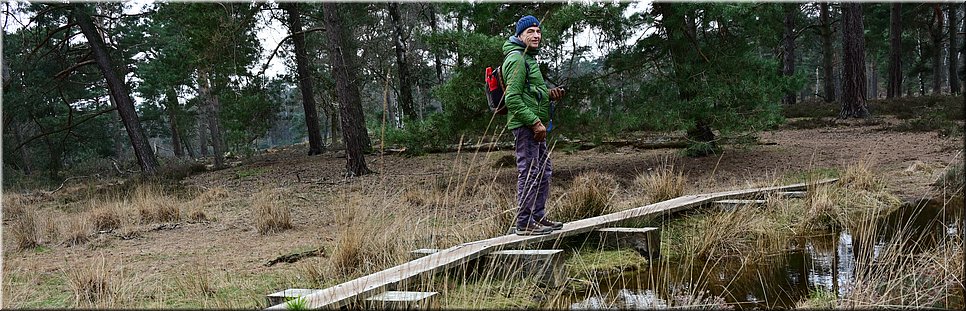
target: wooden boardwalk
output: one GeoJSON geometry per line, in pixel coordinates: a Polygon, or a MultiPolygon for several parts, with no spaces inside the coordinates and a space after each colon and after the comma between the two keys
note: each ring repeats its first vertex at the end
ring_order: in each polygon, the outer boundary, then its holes
{"type": "MultiPolygon", "coordinates": [[[[429,276],[436,272],[463,264],[494,251],[521,246],[526,244],[550,241],[569,236],[590,232],[598,228],[604,228],[622,221],[662,215],[709,204],[717,200],[742,199],[773,192],[804,191],[808,186],[803,183],[790,185],[748,189],[684,196],[632,209],[566,223],[563,229],[547,235],[531,236],[506,235],[478,241],[461,244],[408,262],[395,267],[352,280],[329,288],[316,291],[303,297],[309,309],[328,308],[338,308],[358,300],[363,300],[391,289],[398,283],[419,276],[429,276]]],[[[810,184],[811,186],[834,182],[838,179],[826,179],[810,184]]],[[[268,307],[269,310],[282,310],[287,306],[283,303],[268,307]]]]}

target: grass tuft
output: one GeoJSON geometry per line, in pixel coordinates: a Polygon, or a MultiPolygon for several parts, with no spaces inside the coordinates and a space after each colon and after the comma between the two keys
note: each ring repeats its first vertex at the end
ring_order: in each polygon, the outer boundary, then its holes
{"type": "Polygon", "coordinates": [[[688,180],[682,172],[675,172],[673,165],[663,165],[662,167],[651,172],[643,173],[639,175],[635,178],[635,183],[647,198],[653,202],[657,202],[672,199],[683,195],[688,180]]]}
{"type": "Polygon", "coordinates": [[[252,215],[257,231],[261,234],[265,234],[283,231],[292,228],[291,218],[291,214],[287,205],[282,200],[282,189],[271,189],[260,191],[254,194],[251,199],[252,215]]]}
{"type": "Polygon", "coordinates": [[[93,259],[89,265],[82,264],[68,267],[65,273],[66,278],[70,287],[74,293],[76,306],[113,307],[117,305],[121,302],[122,295],[127,294],[122,292],[123,281],[118,276],[122,273],[108,269],[106,261],[103,255],[93,259]]]}
{"type": "Polygon", "coordinates": [[[563,221],[569,221],[598,216],[606,213],[618,186],[616,180],[610,175],[593,171],[583,173],[575,178],[571,184],[561,203],[556,205],[556,209],[549,211],[550,215],[563,221]]]}
{"type": "Polygon", "coordinates": [[[20,216],[15,218],[10,232],[18,248],[23,250],[32,249],[40,245],[37,229],[38,227],[36,214],[34,211],[26,210],[19,215],[20,216]]]}

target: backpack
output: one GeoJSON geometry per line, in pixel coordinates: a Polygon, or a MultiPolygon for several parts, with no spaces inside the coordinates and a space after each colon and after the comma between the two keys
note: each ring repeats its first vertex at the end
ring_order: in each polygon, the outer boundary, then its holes
{"type": "MultiPolygon", "coordinates": [[[[485,68],[484,77],[486,86],[484,90],[491,112],[501,115],[507,115],[507,110],[504,99],[506,86],[502,79],[502,66],[490,66],[485,68]]],[[[530,68],[524,57],[525,70],[529,73],[530,68]]],[[[525,77],[525,83],[529,86],[528,73],[525,77]]],[[[517,50],[515,52],[523,54],[517,50]]]]}

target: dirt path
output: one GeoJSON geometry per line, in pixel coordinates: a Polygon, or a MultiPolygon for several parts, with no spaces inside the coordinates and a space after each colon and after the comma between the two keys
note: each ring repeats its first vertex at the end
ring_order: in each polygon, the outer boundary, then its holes
{"type": "MultiPolygon", "coordinates": [[[[135,296],[140,307],[202,306],[225,307],[255,306],[259,297],[281,287],[304,283],[296,265],[284,264],[265,268],[262,263],[279,255],[331,243],[337,238],[336,217],[339,196],[361,189],[384,189],[388,193],[436,186],[443,187],[465,180],[493,181],[511,191],[516,174],[512,167],[493,167],[512,152],[434,154],[412,158],[400,156],[369,156],[369,166],[380,173],[349,181],[343,180],[344,159],[332,153],[308,158],[300,147],[264,154],[233,168],[192,176],[183,181],[185,185],[204,189],[222,188],[229,194],[224,203],[207,212],[215,220],[201,223],[184,223],[176,229],[155,231],[145,226],[139,237],[128,240],[104,237],[80,246],[51,245],[40,250],[16,250],[8,232],[9,225],[4,226],[4,306],[71,306],[74,298],[65,279],[66,266],[81,265],[102,254],[113,263],[122,265],[140,291],[135,296]],[[294,229],[262,236],[255,232],[248,205],[251,194],[266,188],[282,188],[286,190],[285,202],[293,212],[294,229]],[[187,293],[174,299],[157,297],[161,293],[173,291],[186,272],[202,269],[215,275],[218,294],[203,304],[193,302],[187,293]]],[[[572,152],[555,151],[552,199],[560,196],[576,175],[594,170],[614,175],[623,188],[631,188],[637,174],[659,167],[668,161],[687,174],[692,193],[718,188],[742,185],[748,181],[765,182],[807,171],[837,169],[865,161],[886,181],[892,190],[906,196],[921,196],[929,193],[929,186],[950,162],[961,161],[962,139],[939,138],[934,132],[906,133],[883,131],[883,125],[867,126],[853,125],[834,128],[778,130],[762,133],[760,140],[777,144],[758,146],[728,146],[718,157],[688,158],[680,156],[679,150],[638,150],[628,147],[605,153],[595,150],[572,152]]],[[[466,210],[453,212],[480,215],[478,206],[465,206],[466,210]]]]}

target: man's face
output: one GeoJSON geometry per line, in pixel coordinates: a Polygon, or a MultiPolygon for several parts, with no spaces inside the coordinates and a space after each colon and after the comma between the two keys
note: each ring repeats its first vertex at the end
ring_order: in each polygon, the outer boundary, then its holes
{"type": "Polygon", "coordinates": [[[534,26],[528,28],[521,33],[519,37],[523,42],[527,44],[530,49],[535,49],[539,48],[539,45],[542,37],[540,28],[538,26],[534,26]]]}

